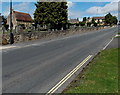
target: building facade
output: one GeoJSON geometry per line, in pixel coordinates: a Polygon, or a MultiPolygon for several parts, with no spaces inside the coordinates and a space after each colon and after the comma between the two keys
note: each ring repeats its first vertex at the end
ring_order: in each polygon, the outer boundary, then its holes
{"type": "MultiPolygon", "coordinates": [[[[22,25],[24,25],[26,27],[24,28],[31,27],[32,23],[32,16],[31,18],[30,14],[16,11],[12,11],[12,25],[14,30],[17,26],[22,25]]],[[[10,15],[8,15],[7,22],[7,23],[10,27],[10,15]]]]}
{"type": "Polygon", "coordinates": [[[92,22],[92,20],[93,18],[95,22],[99,24],[97,25],[104,25],[105,23],[105,17],[92,17],[88,19],[87,19],[86,23],[91,22],[92,22]]]}
{"type": "Polygon", "coordinates": [[[93,18],[97,24],[98,23],[100,25],[104,25],[105,23],[105,17],[93,17],[93,18]]]}

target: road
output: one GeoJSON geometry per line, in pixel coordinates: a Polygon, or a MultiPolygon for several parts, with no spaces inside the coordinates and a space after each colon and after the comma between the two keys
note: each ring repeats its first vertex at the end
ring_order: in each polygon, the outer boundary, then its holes
{"type": "MultiPolygon", "coordinates": [[[[3,50],[2,55],[2,73],[3,75],[2,80],[3,90],[2,88],[3,93],[46,93],[53,87],[64,77],[82,61],[89,55],[93,55],[93,56],[106,46],[106,45],[114,36],[117,32],[117,28],[109,28],[111,29],[106,29],[88,33],[76,35],[64,38],[54,40],[42,43],[38,42],[34,45],[29,45],[29,47],[18,48],[13,49],[3,50]]],[[[56,93],[60,91],[60,88],[62,92],[62,86],[64,89],[65,84],[65,82],[61,87],[56,90],[56,93]]]]}

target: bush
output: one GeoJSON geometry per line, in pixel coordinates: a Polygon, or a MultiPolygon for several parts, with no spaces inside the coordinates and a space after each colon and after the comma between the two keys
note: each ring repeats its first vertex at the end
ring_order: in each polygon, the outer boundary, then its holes
{"type": "Polygon", "coordinates": [[[80,22],[80,26],[85,26],[85,22],[80,22]]]}
{"type": "Polygon", "coordinates": [[[20,26],[24,29],[25,29],[25,25],[23,24],[19,24],[19,26],[20,26]]]}
{"type": "Polygon", "coordinates": [[[99,25],[96,23],[92,24],[96,27],[99,25]]]}
{"type": "Polygon", "coordinates": [[[8,30],[9,26],[10,25],[4,25],[5,29],[8,30]]]}
{"type": "Polygon", "coordinates": [[[88,21],[87,26],[90,27],[92,23],[90,21],[89,23],[88,21]]]}

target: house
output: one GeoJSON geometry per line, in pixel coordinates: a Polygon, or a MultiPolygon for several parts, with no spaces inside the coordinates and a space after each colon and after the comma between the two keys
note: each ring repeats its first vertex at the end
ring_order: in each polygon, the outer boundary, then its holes
{"type": "MultiPolygon", "coordinates": [[[[30,14],[16,11],[12,10],[12,19],[13,29],[17,28],[15,27],[21,25],[25,26],[25,28],[30,27],[32,24],[32,16],[31,18],[30,14]]],[[[7,19],[7,23],[10,27],[10,13],[7,19]]]]}
{"type": "Polygon", "coordinates": [[[69,23],[74,24],[79,23],[79,19],[71,19],[70,18],[69,23]]]}
{"type": "Polygon", "coordinates": [[[105,17],[93,17],[93,18],[97,24],[98,22],[99,24],[100,25],[104,25],[105,19],[105,17]]]}
{"type": "Polygon", "coordinates": [[[90,17],[92,18],[87,18],[86,24],[86,26],[88,22],[92,22],[92,19],[94,19],[94,21],[100,25],[104,25],[105,23],[105,17],[90,17]]]}

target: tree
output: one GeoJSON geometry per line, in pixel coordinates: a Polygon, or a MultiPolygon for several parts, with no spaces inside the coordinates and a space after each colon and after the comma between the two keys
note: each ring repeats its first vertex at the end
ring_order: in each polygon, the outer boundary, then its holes
{"type": "Polygon", "coordinates": [[[85,22],[80,22],[80,24],[79,22],[80,26],[85,26],[85,22]]]}
{"type": "Polygon", "coordinates": [[[105,23],[109,25],[111,25],[114,24],[112,25],[117,24],[118,21],[116,16],[112,16],[109,12],[105,17],[105,23]]]}
{"type": "Polygon", "coordinates": [[[98,24],[100,24],[100,19],[98,19],[98,24]]]}
{"type": "Polygon", "coordinates": [[[90,19],[90,17],[87,18],[90,19]]]}
{"type": "Polygon", "coordinates": [[[86,22],[87,20],[87,18],[85,16],[83,19],[83,22],[86,22]]]}
{"type": "Polygon", "coordinates": [[[112,24],[112,20],[111,22],[112,19],[112,17],[111,13],[108,13],[105,17],[105,23],[111,25],[112,24]]]}
{"type": "Polygon", "coordinates": [[[87,26],[90,27],[92,23],[90,21],[89,23],[88,21],[87,26]]]}
{"type": "Polygon", "coordinates": [[[116,25],[118,21],[116,16],[113,16],[112,19],[112,23],[116,25]]]}
{"type": "Polygon", "coordinates": [[[95,22],[93,25],[96,27],[99,25],[95,22]]]}
{"type": "Polygon", "coordinates": [[[93,17],[91,23],[94,24],[95,23],[95,19],[93,17]]]}
{"type": "Polygon", "coordinates": [[[3,25],[6,25],[7,21],[7,20],[3,15],[2,18],[3,25]]]}
{"type": "Polygon", "coordinates": [[[6,19],[3,15],[2,18],[2,24],[5,28],[7,31],[9,27],[9,25],[7,25],[7,17],[6,19]]]}
{"type": "Polygon", "coordinates": [[[63,27],[65,29],[66,29],[66,25],[68,22],[68,12],[67,8],[68,10],[67,2],[38,2],[34,5],[36,5],[36,9],[34,13],[34,21],[36,25],[39,25],[44,26],[44,25],[48,26],[52,29],[61,29],[63,27]]]}

